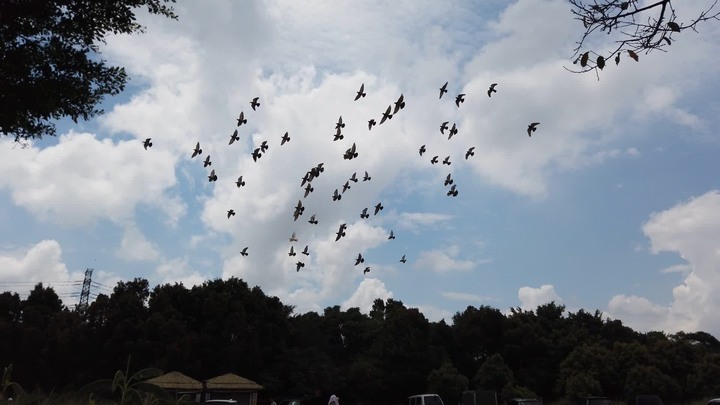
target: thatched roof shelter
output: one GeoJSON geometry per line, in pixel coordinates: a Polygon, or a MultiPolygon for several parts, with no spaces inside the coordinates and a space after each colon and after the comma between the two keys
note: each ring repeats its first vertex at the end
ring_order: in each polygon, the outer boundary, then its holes
{"type": "Polygon", "coordinates": [[[151,383],[167,390],[182,391],[202,391],[203,387],[203,383],[176,371],[167,373],[157,377],[147,380],[148,383],[151,383]]]}
{"type": "Polygon", "coordinates": [[[205,381],[206,388],[209,390],[232,390],[255,391],[263,390],[263,386],[255,382],[232,373],[228,373],[223,375],[212,378],[205,381]]]}

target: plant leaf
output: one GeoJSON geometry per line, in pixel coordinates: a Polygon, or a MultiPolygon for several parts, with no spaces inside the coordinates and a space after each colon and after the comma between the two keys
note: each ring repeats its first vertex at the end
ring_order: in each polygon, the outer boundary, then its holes
{"type": "Polygon", "coordinates": [[[639,59],[638,55],[632,50],[628,50],[628,52],[629,56],[637,62],[639,59]]]}
{"type": "Polygon", "coordinates": [[[667,24],[671,31],[676,32],[680,32],[680,27],[677,23],[673,22],[668,22],[668,24],[667,24]]]}
{"type": "Polygon", "coordinates": [[[597,65],[601,70],[604,68],[605,64],[605,60],[603,56],[598,56],[597,61],[596,60],[597,65]]]}
{"type": "Polygon", "coordinates": [[[583,54],[580,60],[581,67],[586,67],[589,57],[589,51],[583,54]]]}

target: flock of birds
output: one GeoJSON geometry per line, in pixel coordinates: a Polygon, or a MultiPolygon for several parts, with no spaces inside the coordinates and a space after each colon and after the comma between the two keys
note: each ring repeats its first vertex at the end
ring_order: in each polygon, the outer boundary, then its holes
{"type": "MultiPolygon", "coordinates": [[[[399,98],[382,113],[379,123],[374,119],[368,120],[368,130],[372,130],[374,126],[383,124],[404,109],[406,104],[402,93],[399,98]]],[[[311,183],[325,171],[324,163],[320,163],[306,172],[302,178],[300,187],[304,190],[304,199],[315,190],[311,183]]],[[[336,188],[332,195],[332,201],[341,201],[343,194],[351,188],[351,184],[360,182],[356,171],[345,183],[341,188],[336,188]]],[[[240,139],[237,129],[248,122],[242,110],[236,120],[236,127],[230,137],[229,146],[240,139]]],[[[451,197],[457,197],[459,192],[450,172],[444,180],[444,186],[449,188],[446,194],[451,197]]],[[[449,140],[460,131],[454,122],[450,128],[448,120],[440,124],[440,131],[443,135],[447,133],[449,140]]],[[[252,152],[251,156],[255,163],[269,150],[268,141],[264,140],[252,152]]],[[[335,125],[334,141],[344,140],[343,130],[346,126],[341,115],[335,125]]],[[[354,142],[343,154],[343,159],[352,160],[359,156],[354,142]]],[[[293,211],[292,216],[295,222],[303,215],[305,208],[300,198],[293,211]]],[[[288,255],[292,257],[298,256],[294,243],[300,241],[294,230],[289,239],[291,244],[288,255]]],[[[341,223],[336,233],[335,242],[346,236],[347,223],[341,223]]],[[[191,158],[195,158],[204,153],[198,141],[191,153],[191,158]]],[[[539,122],[531,122],[527,128],[527,134],[530,138],[537,129],[539,122]]],[[[366,96],[365,87],[362,83],[353,101],[357,101],[366,96]]],[[[364,264],[365,260],[361,251],[354,260],[355,267],[364,264]]],[[[250,103],[252,110],[256,111],[260,104],[260,97],[254,97],[250,103]]],[[[465,93],[460,93],[455,98],[455,103],[458,108],[465,100],[465,93]]],[[[439,100],[448,92],[448,82],[439,88],[439,100]]],[[[370,207],[365,207],[360,214],[360,219],[367,219],[371,216],[369,212],[370,207]]],[[[373,215],[377,215],[385,208],[380,201],[374,207],[373,215]]],[[[285,131],[280,142],[281,147],[290,141],[290,135],[285,131]]],[[[497,83],[492,83],[487,92],[488,97],[497,92],[497,83]]],[[[215,182],[218,178],[213,168],[211,170],[208,176],[208,182],[215,182]]],[[[476,147],[472,146],[464,154],[466,160],[473,156],[476,147]]],[[[211,156],[207,154],[202,165],[206,168],[212,165],[211,156]]],[[[145,150],[153,146],[152,138],[148,138],[142,143],[145,150]]],[[[313,225],[318,225],[317,214],[312,214],[307,222],[313,225]]],[[[235,182],[238,189],[246,184],[241,174],[235,182]]],[[[297,273],[306,265],[302,260],[298,260],[295,265],[297,273]]],[[[427,152],[426,145],[421,145],[418,152],[421,157],[427,152]]],[[[310,253],[308,244],[299,253],[308,257],[310,253]]],[[[437,154],[430,159],[430,163],[434,165],[438,163],[440,158],[437,154]]],[[[249,256],[247,245],[239,252],[243,257],[249,256]]],[[[371,176],[365,171],[361,181],[371,181],[371,176]]],[[[443,165],[451,165],[450,156],[446,156],[442,161],[443,165]]],[[[228,219],[237,214],[230,208],[227,212],[228,219]]],[[[391,229],[387,240],[395,240],[395,234],[391,229]]],[[[406,263],[407,259],[404,253],[398,262],[406,263]]],[[[370,266],[365,266],[362,274],[367,274],[370,270],[370,266]]]]}

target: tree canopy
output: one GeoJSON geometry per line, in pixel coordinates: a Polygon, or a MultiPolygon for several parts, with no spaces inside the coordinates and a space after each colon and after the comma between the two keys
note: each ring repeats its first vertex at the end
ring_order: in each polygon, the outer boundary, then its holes
{"type": "Polygon", "coordinates": [[[143,32],[144,28],[136,22],[136,9],[143,7],[150,13],[177,19],[172,8],[166,4],[176,0],[122,0],[108,1],[86,0],[4,0],[0,14],[0,136],[9,135],[21,140],[55,134],[55,126],[51,120],[69,117],[76,122],[81,118],[86,120],[103,112],[98,106],[105,96],[118,94],[124,89],[128,76],[122,67],[108,65],[100,56],[98,44],[103,43],[109,34],[130,34],[143,32]]]}

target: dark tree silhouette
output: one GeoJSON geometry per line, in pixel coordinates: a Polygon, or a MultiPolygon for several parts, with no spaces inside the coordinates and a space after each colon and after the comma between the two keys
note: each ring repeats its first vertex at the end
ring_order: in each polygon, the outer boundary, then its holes
{"type": "Polygon", "coordinates": [[[176,0],[127,0],[107,1],[85,0],[4,0],[0,14],[0,136],[14,135],[17,141],[55,134],[55,126],[51,120],[69,117],[76,122],[80,118],[87,119],[104,112],[96,107],[106,95],[116,95],[124,89],[128,77],[122,67],[108,66],[100,57],[98,43],[104,43],[109,34],[129,34],[143,32],[144,28],[136,22],[135,8],[144,7],[151,13],[177,19],[172,8],[164,4],[176,0]]]}
{"type": "Polygon", "coordinates": [[[674,41],[673,35],[677,35],[687,30],[696,31],[696,26],[701,22],[720,19],[720,13],[717,9],[717,0],[696,16],[684,16],[679,20],[671,0],[660,0],[644,6],[637,0],[569,0],[574,17],[583,23],[585,30],[574,51],[573,60],[579,68],[567,69],[573,72],[580,73],[604,68],[609,60],[613,59],[616,65],[620,63],[621,54],[638,61],[640,53],[649,53],[656,50],[665,51],[674,41]],[[588,39],[598,32],[604,32],[613,39],[616,45],[607,51],[586,50],[588,39]]]}

